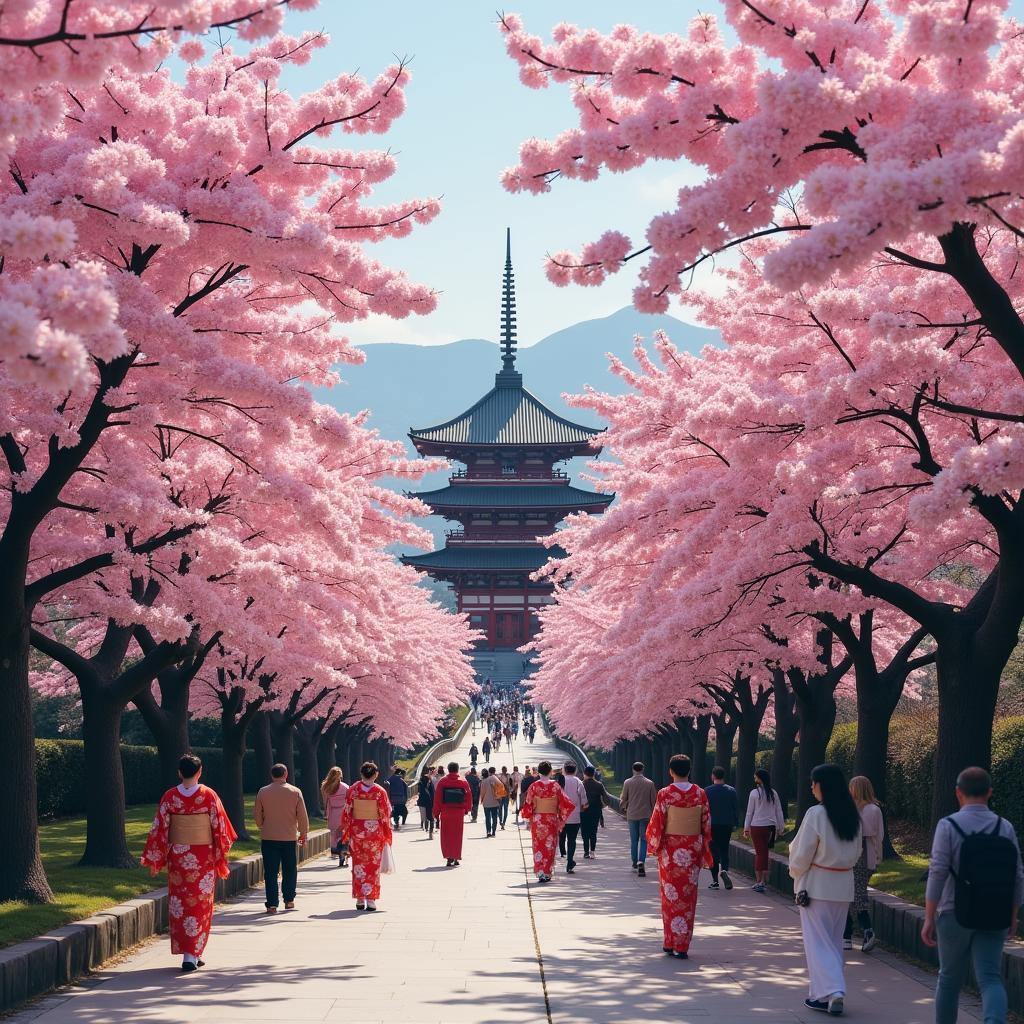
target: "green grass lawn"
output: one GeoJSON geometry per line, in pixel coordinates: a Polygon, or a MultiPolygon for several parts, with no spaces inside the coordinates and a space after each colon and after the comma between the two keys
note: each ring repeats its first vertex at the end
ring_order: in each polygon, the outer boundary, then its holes
{"type": "Polygon", "coordinates": [[[601,780],[608,793],[617,797],[621,796],[622,783],[616,780],[612,769],[605,754],[590,748],[583,748],[587,756],[601,774],[601,780]]]}
{"type": "MultiPolygon", "coordinates": [[[[166,875],[152,877],[147,869],[138,868],[126,870],[76,867],[85,847],[85,817],[76,817],[41,824],[39,832],[42,860],[56,901],[46,905],[35,905],[16,901],[0,903],[0,947],[41,934],[166,884],[166,875]]],[[[126,830],[129,848],[133,853],[141,855],[157,805],[133,805],[126,811],[126,830]]],[[[230,853],[233,860],[259,851],[259,840],[237,842],[230,853]]],[[[253,797],[248,797],[247,820],[249,829],[253,831],[252,812],[253,797]]]]}

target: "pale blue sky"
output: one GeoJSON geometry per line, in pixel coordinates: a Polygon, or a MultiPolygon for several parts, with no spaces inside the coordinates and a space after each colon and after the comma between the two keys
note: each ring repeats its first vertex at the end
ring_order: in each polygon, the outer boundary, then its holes
{"type": "MultiPolygon", "coordinates": [[[[341,72],[355,69],[372,78],[397,55],[413,55],[406,111],[386,137],[345,137],[344,144],[390,146],[398,155],[398,172],[374,197],[386,201],[414,195],[442,195],[442,213],[429,227],[417,227],[411,237],[374,246],[381,258],[442,292],[436,313],[399,322],[382,319],[345,327],[357,344],[388,340],[435,344],[468,337],[496,337],[505,225],[512,226],[521,344],[528,345],[565,326],[612,312],[631,303],[632,275],[627,270],[600,289],[556,288],[543,276],[543,255],[564,247],[575,248],[613,226],[641,239],[650,216],[671,206],[682,179],[680,166],[665,162],[592,183],[563,181],[547,196],[508,195],[499,183],[500,171],[515,162],[520,141],[532,135],[551,136],[575,121],[568,92],[563,86],[535,92],[519,84],[517,65],[505,55],[494,4],[477,0],[393,1],[385,6],[324,0],[316,11],[287,15],[288,32],[325,28],[332,40],[308,65],[290,70],[283,83],[293,91],[306,91],[341,72]]],[[[522,14],[528,28],[544,36],[561,20],[606,30],[625,20],[655,32],[684,31],[698,4],[658,0],[627,5],[601,0],[559,2],[528,0],[504,8],[522,14]]],[[[718,10],[717,0],[702,0],[701,11],[718,10]]]]}
{"type": "MultiPolygon", "coordinates": [[[[382,202],[423,195],[442,195],[443,211],[430,226],[416,228],[412,237],[375,246],[379,257],[441,291],[439,309],[428,317],[415,317],[399,322],[378,318],[345,329],[359,345],[383,340],[435,345],[466,337],[496,338],[505,225],[512,226],[521,345],[528,345],[570,324],[608,314],[630,303],[634,273],[628,268],[599,288],[554,288],[542,273],[545,253],[563,248],[575,249],[611,226],[641,240],[651,215],[672,207],[678,187],[698,179],[698,171],[676,162],[653,163],[624,175],[608,175],[593,183],[562,181],[544,196],[508,195],[498,181],[502,169],[515,162],[520,141],[531,136],[549,137],[576,122],[566,87],[531,90],[519,84],[517,65],[506,56],[494,6],[483,0],[394,0],[384,5],[323,0],[316,11],[288,14],[288,32],[325,28],[332,40],[307,66],[290,69],[283,83],[294,91],[307,91],[342,72],[358,69],[371,79],[398,55],[413,57],[406,112],[385,137],[346,137],[346,144],[389,147],[398,154],[399,172],[376,195],[382,202]]],[[[653,32],[684,31],[697,12],[721,14],[721,0],[641,0],[628,4],[606,0],[513,0],[505,10],[521,13],[529,30],[546,38],[554,24],[566,20],[605,31],[624,21],[653,32]]],[[[668,312],[692,320],[687,309],[676,304],[668,312]]],[[[1021,18],[1024,0],[1012,0],[1011,11],[1021,18]]],[[[708,285],[711,269],[696,283],[708,285]]]]}

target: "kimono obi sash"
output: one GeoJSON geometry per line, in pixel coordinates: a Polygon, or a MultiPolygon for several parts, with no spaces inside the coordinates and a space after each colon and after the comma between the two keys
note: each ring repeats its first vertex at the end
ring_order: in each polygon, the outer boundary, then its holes
{"type": "Polygon", "coordinates": [[[353,816],[355,820],[363,821],[370,820],[379,820],[379,808],[376,800],[368,799],[354,799],[353,804],[353,816]]]}
{"type": "Polygon", "coordinates": [[[557,797],[545,797],[534,800],[534,810],[538,813],[557,813],[559,802],[557,797]]]}
{"type": "Polygon", "coordinates": [[[463,805],[465,802],[465,792],[461,788],[449,787],[442,788],[442,803],[448,805],[463,805]]]}
{"type": "Polygon", "coordinates": [[[665,834],[676,836],[695,836],[701,834],[701,805],[687,807],[669,806],[667,810],[665,834]]]}
{"type": "Polygon", "coordinates": [[[212,845],[213,841],[211,820],[207,812],[192,814],[171,814],[169,826],[169,842],[173,845],[212,845]]]}

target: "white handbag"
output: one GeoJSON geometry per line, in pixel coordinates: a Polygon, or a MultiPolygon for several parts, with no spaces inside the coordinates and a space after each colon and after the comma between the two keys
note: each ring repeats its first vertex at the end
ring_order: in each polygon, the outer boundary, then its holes
{"type": "Polygon", "coordinates": [[[392,846],[389,844],[384,847],[381,862],[381,873],[388,875],[396,873],[397,869],[396,861],[393,853],[392,846]]]}

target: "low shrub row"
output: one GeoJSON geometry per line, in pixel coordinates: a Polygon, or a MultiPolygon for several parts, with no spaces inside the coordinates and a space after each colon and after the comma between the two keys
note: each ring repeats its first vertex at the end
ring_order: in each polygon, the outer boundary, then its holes
{"type": "MultiPolygon", "coordinates": [[[[912,714],[894,716],[891,725],[888,752],[886,809],[894,817],[914,822],[925,828],[929,827],[933,788],[937,722],[933,711],[922,709],[912,714]]],[[[1024,716],[997,719],[993,729],[992,769],[994,790],[993,809],[1013,822],[1019,833],[1024,827],[1024,716]]],[[[828,748],[829,760],[839,764],[848,775],[853,773],[857,726],[853,723],[836,726],[828,748]]]]}
{"type": "MultiPolygon", "coordinates": [[[[37,739],[35,743],[36,757],[37,799],[39,815],[44,819],[70,816],[85,812],[87,779],[85,770],[84,743],[80,740],[56,740],[37,739]]],[[[126,804],[154,803],[177,780],[162,778],[156,747],[121,744],[126,804]]],[[[218,748],[193,748],[204,762],[203,782],[215,789],[219,789],[223,778],[222,751],[218,748]]],[[[253,792],[257,787],[255,758],[251,751],[246,753],[244,765],[244,784],[246,792],[253,792]]]]}

